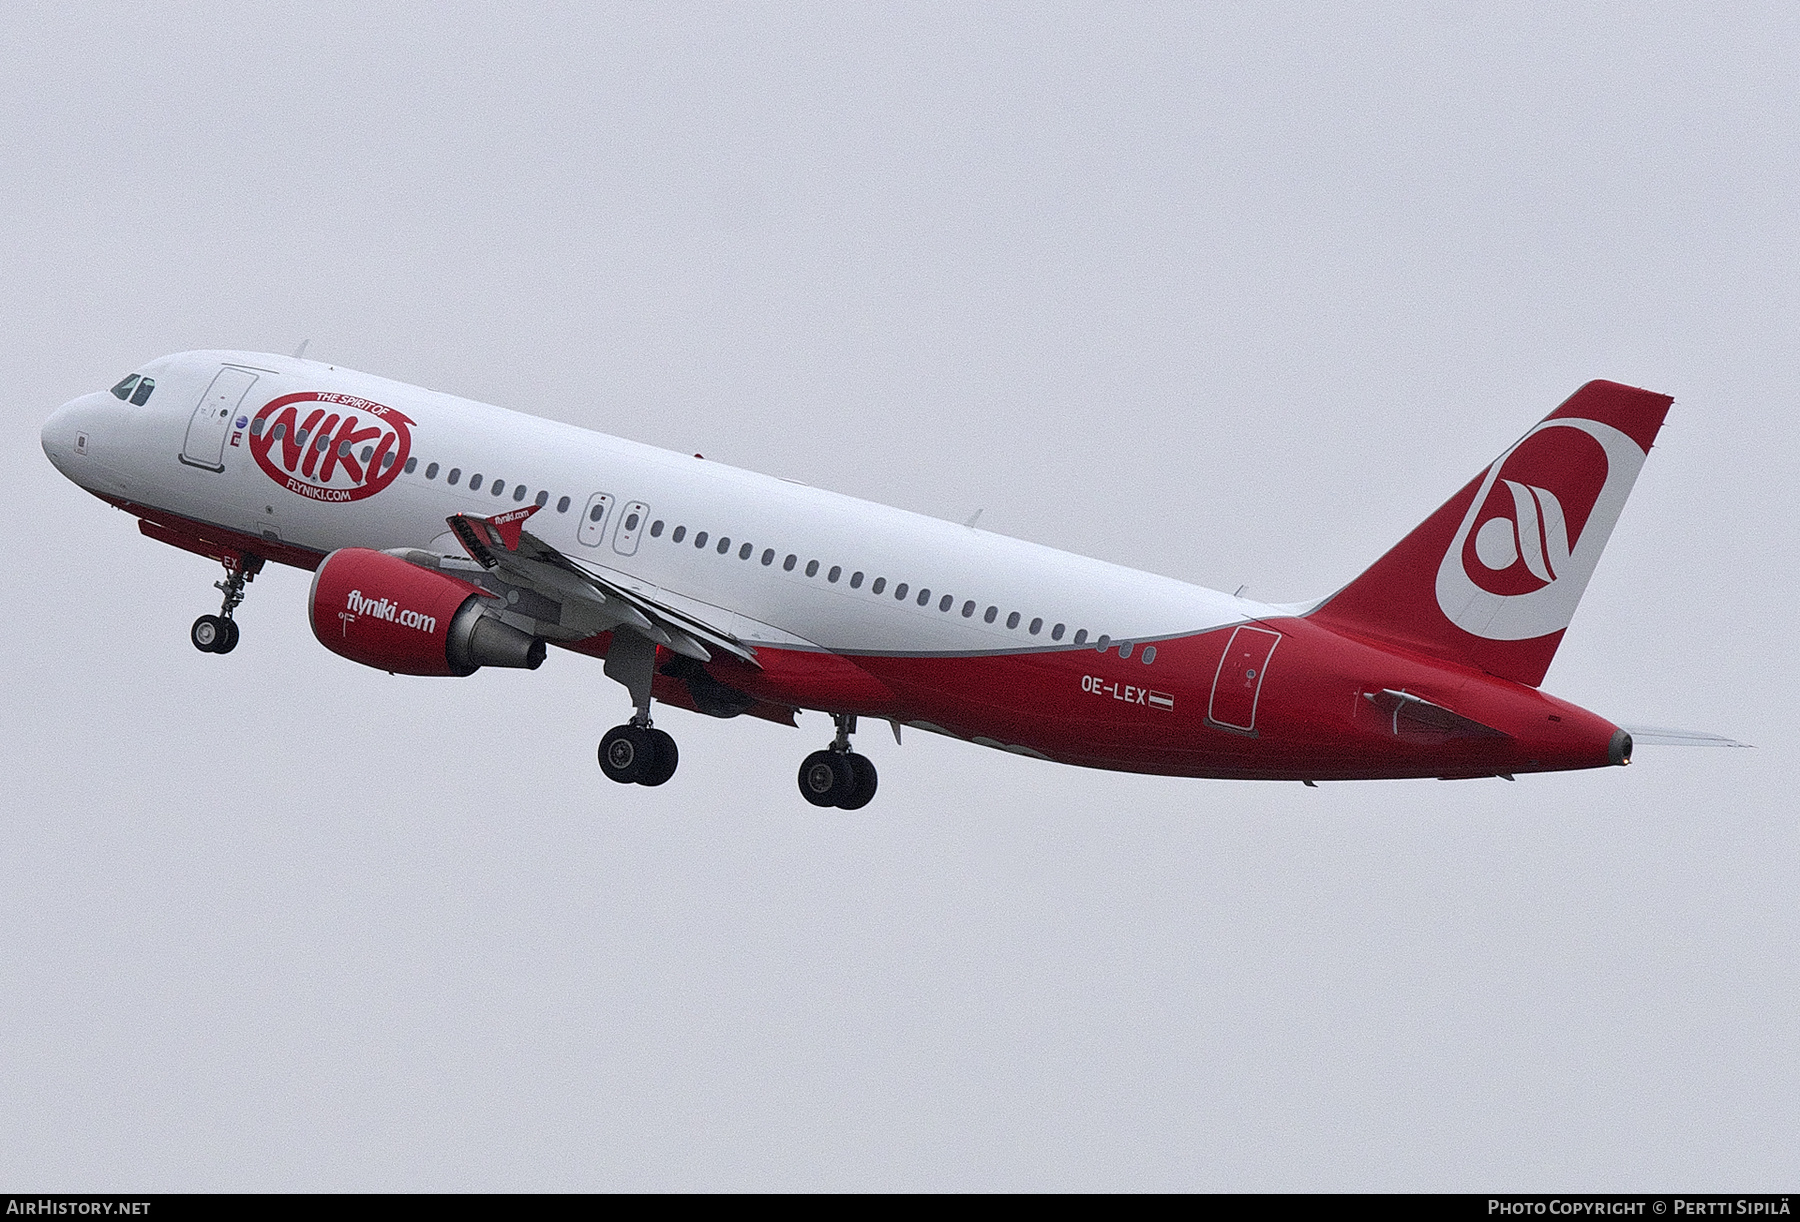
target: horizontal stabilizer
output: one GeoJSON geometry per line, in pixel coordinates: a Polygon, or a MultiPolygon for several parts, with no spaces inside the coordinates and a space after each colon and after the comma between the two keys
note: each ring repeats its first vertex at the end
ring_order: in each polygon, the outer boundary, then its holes
{"type": "Polygon", "coordinates": [[[1363,698],[1391,717],[1391,728],[1396,737],[1411,733],[1425,732],[1449,736],[1482,738],[1505,737],[1503,732],[1407,692],[1384,689],[1378,692],[1365,692],[1363,698]]]}
{"type": "Polygon", "coordinates": [[[1744,748],[1752,746],[1723,736],[1709,733],[1651,726],[1625,725],[1622,728],[1630,735],[1635,745],[1680,746],[1706,746],[1744,748]]]}

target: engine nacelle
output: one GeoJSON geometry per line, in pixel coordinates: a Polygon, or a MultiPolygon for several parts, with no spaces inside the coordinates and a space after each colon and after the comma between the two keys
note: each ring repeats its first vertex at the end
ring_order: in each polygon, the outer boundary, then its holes
{"type": "Polygon", "coordinates": [[[546,655],[544,642],[495,617],[485,606],[490,601],[477,586],[372,549],[344,548],[329,554],[315,572],[308,613],[315,636],[326,648],[353,661],[389,672],[424,676],[467,675],[484,666],[536,669],[546,655]]]}

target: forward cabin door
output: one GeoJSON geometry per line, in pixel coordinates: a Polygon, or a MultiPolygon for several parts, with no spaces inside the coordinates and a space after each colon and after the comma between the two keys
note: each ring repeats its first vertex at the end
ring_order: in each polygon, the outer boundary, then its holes
{"type": "Polygon", "coordinates": [[[180,457],[182,463],[215,471],[223,471],[223,448],[235,414],[257,376],[244,370],[227,367],[221,369],[199,401],[189,423],[180,457]]]}
{"type": "Polygon", "coordinates": [[[1208,713],[1209,720],[1218,727],[1254,735],[1257,704],[1267,665],[1281,634],[1265,629],[1242,625],[1235,629],[1217,668],[1208,713]]]}

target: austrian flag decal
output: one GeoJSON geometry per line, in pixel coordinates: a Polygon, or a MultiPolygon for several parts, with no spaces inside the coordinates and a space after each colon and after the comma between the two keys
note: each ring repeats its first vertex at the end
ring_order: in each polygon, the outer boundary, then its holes
{"type": "Polygon", "coordinates": [[[258,465],[271,478],[288,490],[315,500],[338,503],[364,499],[384,489],[400,474],[410,453],[410,419],[398,411],[358,397],[328,392],[300,392],[271,400],[250,422],[250,450],[258,465]]]}

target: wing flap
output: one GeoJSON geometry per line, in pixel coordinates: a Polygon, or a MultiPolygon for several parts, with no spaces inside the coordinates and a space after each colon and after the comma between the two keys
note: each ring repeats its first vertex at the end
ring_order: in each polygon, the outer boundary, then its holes
{"type": "Polygon", "coordinates": [[[683,656],[702,662],[710,661],[714,651],[726,653],[756,667],[755,652],[730,633],[641,590],[633,589],[584,567],[522,527],[538,506],[530,506],[491,518],[454,514],[446,520],[467,553],[483,566],[572,607],[594,634],[623,626],[683,656]]]}

